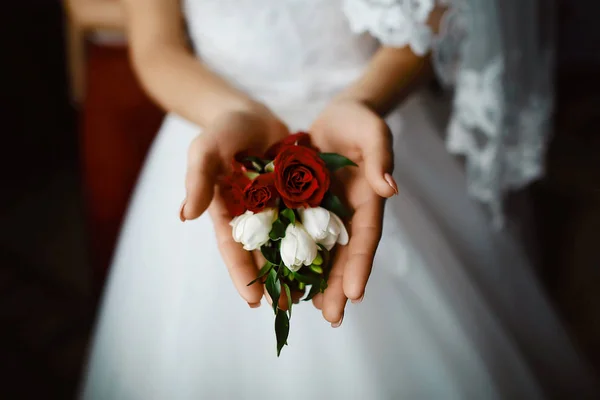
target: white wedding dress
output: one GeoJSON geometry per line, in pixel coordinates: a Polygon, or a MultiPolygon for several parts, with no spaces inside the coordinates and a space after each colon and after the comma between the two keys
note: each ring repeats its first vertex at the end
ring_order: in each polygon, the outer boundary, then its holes
{"type": "MultiPolygon", "coordinates": [[[[177,213],[183,197],[187,146],[200,129],[173,114],[167,117],[151,150],[131,204],[111,270],[82,389],[82,398],[91,400],[296,399],[535,399],[567,389],[586,373],[534,279],[526,258],[511,238],[492,229],[488,218],[468,196],[463,169],[447,152],[440,127],[431,119],[422,94],[415,94],[387,119],[394,134],[395,174],[401,193],[387,202],[383,235],[363,304],[348,304],[342,327],[334,330],[309,302],[294,307],[288,344],[277,359],[273,311],[267,306],[252,310],[238,295],[221,260],[209,216],[181,224],[177,213]]],[[[183,7],[193,42],[203,63],[269,106],[294,130],[306,129],[332,96],[356,78],[377,48],[381,19],[369,12],[370,0],[348,1],[346,9],[342,0],[185,0],[183,7]],[[369,29],[372,34],[357,34],[351,30],[369,29]]],[[[424,32],[418,24],[426,16],[411,19],[397,45],[409,44],[419,52],[424,32]]],[[[418,15],[419,6],[432,1],[411,2],[418,15]]],[[[379,3],[404,3],[392,0],[379,3]]]]}

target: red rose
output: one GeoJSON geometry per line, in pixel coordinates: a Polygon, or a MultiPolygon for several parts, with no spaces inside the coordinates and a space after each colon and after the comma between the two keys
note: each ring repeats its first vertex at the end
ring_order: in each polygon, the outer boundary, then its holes
{"type": "Polygon", "coordinates": [[[281,140],[270,147],[267,151],[265,155],[267,159],[274,159],[285,147],[292,146],[296,146],[313,147],[311,144],[310,135],[305,132],[298,132],[287,137],[281,140]]]}
{"type": "Polygon", "coordinates": [[[243,173],[235,170],[232,174],[227,176],[222,179],[219,186],[220,188],[220,194],[224,201],[226,207],[229,213],[232,218],[243,214],[246,210],[243,193],[245,188],[251,183],[250,179],[243,173]]]}
{"type": "Polygon", "coordinates": [[[267,207],[274,206],[277,195],[276,189],[274,185],[274,173],[267,173],[260,175],[253,180],[252,180],[250,184],[246,186],[243,193],[243,197],[246,208],[250,211],[257,213],[262,211],[267,207]]]}
{"type": "Polygon", "coordinates": [[[275,186],[285,204],[288,208],[313,207],[319,206],[330,185],[330,175],[325,163],[319,156],[316,150],[308,147],[298,146],[288,146],[283,149],[274,160],[275,186]]]}

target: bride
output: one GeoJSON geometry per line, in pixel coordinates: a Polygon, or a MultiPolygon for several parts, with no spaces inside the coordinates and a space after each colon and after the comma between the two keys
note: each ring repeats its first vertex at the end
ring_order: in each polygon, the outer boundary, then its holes
{"type": "Polygon", "coordinates": [[[505,219],[500,198],[508,190],[522,186],[540,176],[546,126],[550,111],[550,43],[541,36],[537,2],[516,0],[493,0],[125,0],[133,64],[148,93],[170,113],[159,132],[134,195],[107,284],[82,393],[84,399],[138,400],[161,399],[529,399],[566,396],[579,399],[592,387],[587,372],[543,296],[519,243],[499,227],[505,219]],[[313,300],[317,311],[306,303],[295,307],[288,344],[280,358],[276,358],[272,310],[263,304],[263,288],[245,285],[258,273],[255,260],[233,241],[221,198],[214,191],[215,180],[239,149],[261,149],[296,130],[309,130],[319,148],[347,155],[359,164],[358,173],[344,178],[349,202],[356,212],[349,223],[351,242],[338,252],[327,291],[313,300]],[[442,83],[455,85],[454,103],[445,142],[421,86],[435,72],[442,83]],[[445,149],[466,156],[464,170],[445,149]],[[187,49],[185,26],[197,55],[187,49]]]}

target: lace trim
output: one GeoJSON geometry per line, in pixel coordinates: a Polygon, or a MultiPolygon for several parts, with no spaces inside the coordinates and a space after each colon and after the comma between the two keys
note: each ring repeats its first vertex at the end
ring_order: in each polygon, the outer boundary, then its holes
{"type": "Polygon", "coordinates": [[[432,30],[427,24],[428,17],[436,4],[436,0],[344,0],[344,11],[350,23],[351,29],[358,34],[368,32],[387,46],[402,47],[409,45],[416,55],[425,55],[431,47],[433,36],[432,30]]]}

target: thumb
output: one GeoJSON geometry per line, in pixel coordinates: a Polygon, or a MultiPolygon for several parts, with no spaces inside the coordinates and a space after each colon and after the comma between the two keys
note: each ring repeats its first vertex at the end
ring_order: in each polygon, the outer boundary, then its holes
{"type": "Polygon", "coordinates": [[[393,161],[392,138],[387,125],[384,131],[377,135],[377,139],[366,141],[363,148],[363,162],[365,175],[368,182],[374,191],[379,195],[385,198],[388,198],[398,193],[398,187],[392,175],[393,167],[393,161]]]}
{"type": "Polygon", "coordinates": [[[195,219],[202,215],[212,202],[216,180],[221,164],[217,146],[215,141],[207,134],[201,134],[191,143],[188,153],[188,161],[185,184],[186,188],[186,198],[181,210],[181,217],[182,221],[195,219]]]}

